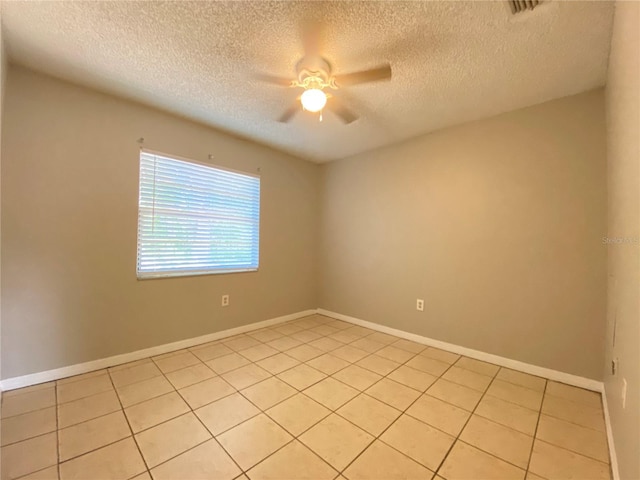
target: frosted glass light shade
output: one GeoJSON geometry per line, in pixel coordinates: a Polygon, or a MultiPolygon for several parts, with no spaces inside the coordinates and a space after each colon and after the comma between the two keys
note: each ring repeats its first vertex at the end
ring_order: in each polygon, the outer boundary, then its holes
{"type": "Polygon", "coordinates": [[[301,102],[304,109],[311,112],[317,112],[323,109],[326,104],[327,100],[326,94],[322,90],[316,89],[309,89],[304,91],[301,97],[301,102]]]}

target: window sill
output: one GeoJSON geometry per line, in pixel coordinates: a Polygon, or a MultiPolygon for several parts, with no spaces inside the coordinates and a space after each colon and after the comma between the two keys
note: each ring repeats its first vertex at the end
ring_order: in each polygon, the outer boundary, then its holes
{"type": "Polygon", "coordinates": [[[188,277],[208,275],[215,275],[239,273],[257,272],[259,268],[253,268],[249,269],[240,269],[218,270],[194,271],[169,272],[151,273],[142,273],[144,274],[137,273],[137,280],[146,280],[181,277],[188,277]]]}

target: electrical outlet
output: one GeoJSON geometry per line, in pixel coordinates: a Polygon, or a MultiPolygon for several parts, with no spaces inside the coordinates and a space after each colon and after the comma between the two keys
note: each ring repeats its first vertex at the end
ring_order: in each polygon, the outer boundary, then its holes
{"type": "Polygon", "coordinates": [[[626,379],[623,379],[622,382],[622,389],[621,394],[622,404],[622,408],[625,409],[626,407],[627,386],[627,382],[626,379]]]}
{"type": "Polygon", "coordinates": [[[230,298],[228,294],[226,294],[222,296],[221,305],[222,307],[226,307],[229,306],[230,300],[230,298]]]}
{"type": "Polygon", "coordinates": [[[616,358],[612,360],[611,365],[611,373],[614,377],[617,373],[618,369],[618,358],[616,358]]]}
{"type": "Polygon", "coordinates": [[[416,309],[419,311],[424,311],[424,300],[422,299],[417,299],[416,302],[416,309]]]}

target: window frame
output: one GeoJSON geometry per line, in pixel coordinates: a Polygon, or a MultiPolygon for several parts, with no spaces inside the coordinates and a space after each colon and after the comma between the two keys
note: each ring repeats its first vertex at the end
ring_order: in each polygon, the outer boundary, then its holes
{"type": "Polygon", "coordinates": [[[261,227],[262,201],[262,176],[258,173],[253,173],[195,160],[142,147],[139,150],[137,159],[138,163],[138,185],[137,208],[136,241],[136,278],[141,281],[167,278],[184,277],[190,277],[210,275],[221,275],[239,273],[247,273],[258,272],[260,269],[261,227]],[[257,266],[254,268],[243,268],[225,269],[189,270],[153,272],[139,272],[140,228],[140,216],[141,210],[140,206],[141,192],[141,170],[142,155],[144,153],[182,162],[210,168],[216,170],[257,178],[259,182],[258,203],[258,220],[257,224],[258,236],[257,249],[258,253],[257,258],[257,266]]]}

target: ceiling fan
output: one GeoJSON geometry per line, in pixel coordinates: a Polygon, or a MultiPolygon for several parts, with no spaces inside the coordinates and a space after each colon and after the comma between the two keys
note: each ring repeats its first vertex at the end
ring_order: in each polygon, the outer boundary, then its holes
{"type": "Polygon", "coordinates": [[[322,113],[325,108],[337,115],[346,125],[358,119],[358,116],[344,106],[338,98],[325,90],[337,90],[343,87],[383,80],[389,80],[392,75],[391,66],[387,63],[383,64],[371,69],[351,73],[334,75],[330,63],[320,54],[319,41],[319,28],[307,29],[303,37],[305,55],[297,62],[296,67],[297,78],[294,80],[265,74],[256,75],[259,80],[291,88],[302,89],[301,95],[297,98],[301,105],[296,102],[279,117],[278,121],[284,123],[288,122],[301,110],[319,114],[319,120],[322,121],[322,113]]]}

